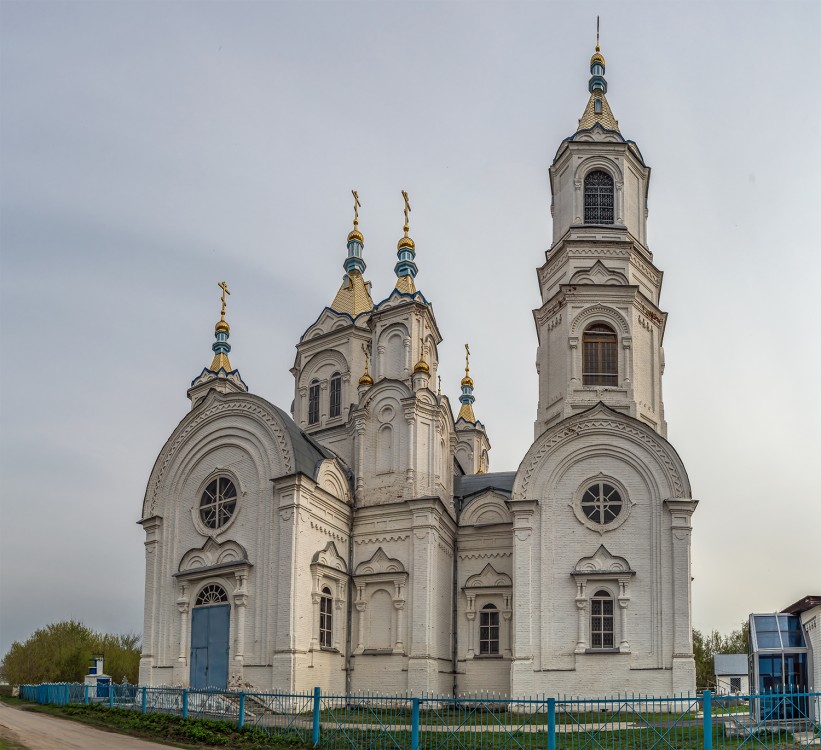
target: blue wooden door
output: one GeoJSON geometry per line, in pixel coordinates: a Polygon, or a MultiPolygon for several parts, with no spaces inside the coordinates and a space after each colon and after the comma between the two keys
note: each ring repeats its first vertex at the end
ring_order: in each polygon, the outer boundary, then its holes
{"type": "Polygon", "coordinates": [[[228,674],[229,644],[230,604],[215,606],[197,607],[192,610],[191,633],[190,686],[197,689],[213,688],[223,689],[227,687],[228,674]]]}

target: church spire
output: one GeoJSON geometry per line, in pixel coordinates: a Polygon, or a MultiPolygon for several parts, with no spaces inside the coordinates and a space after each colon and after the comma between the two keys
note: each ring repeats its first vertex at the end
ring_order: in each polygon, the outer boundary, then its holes
{"type": "Polygon", "coordinates": [[[599,19],[597,16],[597,35],[595,51],[590,61],[590,68],[591,76],[589,80],[588,87],[590,94],[590,98],[583,114],[579,121],[578,130],[584,130],[592,127],[597,123],[606,129],[618,131],[618,123],[613,114],[606,99],[607,85],[605,77],[605,60],[600,50],[599,37],[599,19]]]}
{"type": "Polygon", "coordinates": [[[232,368],[229,358],[231,346],[228,342],[230,327],[225,318],[226,306],[226,295],[231,295],[226,282],[222,281],[217,285],[221,290],[221,308],[220,319],[215,326],[215,342],[212,346],[214,357],[209,368],[204,368],[198,377],[192,381],[188,394],[193,406],[199,402],[208,390],[214,389],[223,393],[234,392],[247,392],[248,388],[242,379],[238,370],[232,368]]]}
{"type": "Polygon", "coordinates": [[[466,342],[465,346],[466,356],[465,375],[461,382],[462,395],[458,398],[462,405],[456,420],[463,419],[468,422],[475,423],[477,422],[473,409],[473,404],[475,400],[473,393],[474,382],[469,373],[469,346],[466,342]]]}
{"type": "Polygon", "coordinates": [[[353,317],[373,309],[373,303],[370,293],[369,284],[365,282],[363,276],[366,266],[363,256],[364,238],[358,227],[358,210],[361,206],[357,191],[351,190],[354,201],[354,213],[353,228],[347,238],[348,255],[343,263],[345,273],[342,284],[331,306],[334,311],[347,314],[353,317]]]}
{"type": "Polygon", "coordinates": [[[228,339],[230,334],[230,327],[225,319],[226,303],[226,295],[230,295],[226,282],[222,281],[217,286],[222,290],[221,301],[221,308],[220,319],[215,326],[215,342],[212,346],[214,357],[209,371],[216,373],[222,369],[228,372],[232,371],[228,355],[231,349],[228,339]]]}
{"type": "Polygon", "coordinates": [[[417,267],[414,261],[415,257],[415,243],[409,235],[409,214],[411,209],[407,192],[403,190],[402,194],[404,201],[404,235],[397,244],[397,254],[398,260],[394,268],[397,279],[395,288],[401,292],[412,294],[416,292],[414,279],[417,272],[417,267]]]}

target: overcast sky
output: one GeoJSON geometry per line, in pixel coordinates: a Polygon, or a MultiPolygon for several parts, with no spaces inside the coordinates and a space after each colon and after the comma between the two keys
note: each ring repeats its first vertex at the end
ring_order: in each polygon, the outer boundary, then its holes
{"type": "Polygon", "coordinates": [[[420,288],[432,303],[445,339],[439,350],[444,391],[457,398],[465,340],[471,343],[477,414],[490,431],[492,470],[515,470],[532,441],[537,402],[533,311],[540,303],[536,272],[551,238],[548,167],[562,139],[573,133],[585,104],[597,13],[601,13],[609,101],[625,137],[636,141],[652,170],[648,238],[657,265],[665,274],[660,307],[668,312],[664,390],[669,437],[686,464],[699,507],[693,519],[694,621],[696,628],[731,630],[751,611],[780,609],[806,594],[821,594],[819,464],[821,401],[818,320],[821,162],[817,51],[821,19],[819,2],[725,3],[382,2],[1,2],[2,316],[2,569],[0,653],[39,626],[72,616],[101,631],[141,631],[145,548],[138,521],[149,471],[166,438],[190,408],[185,389],[212,357],[213,327],[219,312],[217,281],[229,281],[232,360],[251,390],[288,410],[293,396],[294,343],[338,290],[351,218],[351,188],[359,189],[367,271],[376,301],[389,294],[402,222],[402,188],[410,193],[420,288]]]}

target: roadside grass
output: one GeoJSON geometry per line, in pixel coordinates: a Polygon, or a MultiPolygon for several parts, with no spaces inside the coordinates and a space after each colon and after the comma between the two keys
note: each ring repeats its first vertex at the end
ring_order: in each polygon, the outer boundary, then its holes
{"type": "Polygon", "coordinates": [[[0,735],[0,750],[28,750],[25,746],[13,740],[5,738],[0,735]]]}
{"type": "MultiPolygon", "coordinates": [[[[75,704],[63,705],[42,705],[0,695],[0,700],[7,704],[16,706],[22,709],[80,722],[101,729],[183,748],[235,748],[239,750],[300,750],[307,747],[298,737],[292,736],[271,735],[261,729],[249,727],[238,730],[235,725],[224,721],[190,718],[185,719],[173,715],[158,713],[143,714],[129,710],[92,705],[75,704]]],[[[8,750],[16,750],[16,745],[10,745],[8,750]]]]}

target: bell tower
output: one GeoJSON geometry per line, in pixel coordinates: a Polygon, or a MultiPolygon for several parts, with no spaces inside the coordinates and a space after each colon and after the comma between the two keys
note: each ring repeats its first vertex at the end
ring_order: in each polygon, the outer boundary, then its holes
{"type": "Polygon", "coordinates": [[[647,245],[646,228],[650,171],[636,143],[623,137],[606,97],[605,60],[598,45],[590,61],[589,98],[575,132],[561,142],[549,171],[552,198],[553,240],[544,264],[537,270],[542,304],[534,313],[538,337],[537,368],[539,375],[539,402],[534,432],[537,437],[553,424],[600,402],[641,420],[664,437],[666,433],[661,386],[664,365],[662,343],[667,314],[658,308],[662,276],[647,245]]]}

